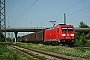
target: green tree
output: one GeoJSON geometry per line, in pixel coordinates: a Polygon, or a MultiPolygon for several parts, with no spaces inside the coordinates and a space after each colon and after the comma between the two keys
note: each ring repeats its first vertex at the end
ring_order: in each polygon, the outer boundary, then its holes
{"type": "Polygon", "coordinates": [[[80,28],[89,28],[88,24],[87,26],[83,21],[81,21],[79,27],[80,28]]]}
{"type": "MultiPolygon", "coordinates": [[[[81,21],[79,25],[79,28],[89,28],[89,26],[82,21],[81,21]]],[[[87,33],[89,32],[85,32],[85,35],[89,34],[87,33]]],[[[82,33],[83,32],[79,32],[81,36],[82,33]]]]}
{"type": "Polygon", "coordinates": [[[6,38],[7,43],[8,42],[11,42],[11,38],[7,37],[9,38],[6,38]]]}
{"type": "MultiPolygon", "coordinates": [[[[87,35],[88,32],[83,33],[85,32],[76,32],[76,44],[79,45],[85,45],[87,42],[86,38],[90,39],[88,38],[90,38],[90,33],[87,35]],[[86,35],[88,36],[85,36],[86,35]]],[[[88,24],[87,26],[82,20],[79,25],[79,28],[89,28],[88,24]]]]}
{"type": "Polygon", "coordinates": [[[1,32],[1,37],[0,42],[4,42],[5,40],[4,36],[1,32]]]}
{"type": "Polygon", "coordinates": [[[81,45],[85,45],[86,43],[85,33],[83,32],[80,37],[80,43],[81,45]]]}

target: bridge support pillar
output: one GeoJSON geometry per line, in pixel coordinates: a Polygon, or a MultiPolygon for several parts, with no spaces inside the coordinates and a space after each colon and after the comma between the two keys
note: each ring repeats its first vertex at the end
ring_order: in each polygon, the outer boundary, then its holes
{"type": "Polygon", "coordinates": [[[17,41],[17,36],[18,32],[14,32],[15,34],[15,44],[17,41]]]}

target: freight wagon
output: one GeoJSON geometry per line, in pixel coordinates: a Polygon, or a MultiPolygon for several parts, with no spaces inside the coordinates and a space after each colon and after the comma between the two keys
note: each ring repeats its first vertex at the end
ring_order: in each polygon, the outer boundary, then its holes
{"type": "Polygon", "coordinates": [[[44,30],[43,30],[41,31],[40,31],[33,33],[23,36],[22,37],[22,42],[24,39],[24,42],[28,42],[35,43],[43,43],[44,39],[44,30]]]}

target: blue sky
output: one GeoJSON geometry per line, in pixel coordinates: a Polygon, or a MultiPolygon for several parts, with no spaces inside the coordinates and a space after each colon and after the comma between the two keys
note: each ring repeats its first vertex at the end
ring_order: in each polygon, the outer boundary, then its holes
{"type": "Polygon", "coordinates": [[[86,24],[90,26],[90,0],[37,0],[39,1],[35,0],[6,0],[6,23],[8,28],[8,26],[13,27],[51,27],[52,25],[53,24],[49,22],[52,20],[55,20],[56,21],[56,25],[60,23],[63,23],[64,18],[63,17],[65,12],[66,16],[66,21],[67,19],[66,23],[69,24],[74,25],[74,27],[78,27],[78,26],[80,22],[80,21],[84,21],[86,24]],[[29,8],[36,2],[36,3],[30,10],[29,8]]]}

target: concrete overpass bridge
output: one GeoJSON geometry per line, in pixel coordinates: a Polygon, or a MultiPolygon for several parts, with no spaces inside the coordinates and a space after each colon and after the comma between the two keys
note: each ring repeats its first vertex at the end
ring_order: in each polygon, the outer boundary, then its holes
{"type": "MultiPolygon", "coordinates": [[[[28,28],[6,28],[6,32],[14,32],[15,34],[15,41],[17,41],[17,36],[18,32],[37,32],[38,31],[48,29],[45,27],[30,27],[28,28]]],[[[3,29],[0,30],[3,32],[5,32],[5,30],[3,29]]]]}
{"type": "MultiPolygon", "coordinates": [[[[36,32],[42,30],[49,29],[46,27],[31,27],[27,28],[6,28],[6,31],[7,32],[36,32]]],[[[89,32],[90,30],[90,28],[75,28],[75,32],[89,32]]],[[[5,31],[4,29],[3,29],[0,30],[3,32],[5,31]]]]}
{"type": "MultiPolygon", "coordinates": [[[[17,36],[18,32],[37,32],[38,31],[48,29],[45,27],[31,27],[29,28],[6,28],[6,32],[14,32],[15,34],[15,41],[17,41],[17,36]]],[[[90,32],[90,28],[75,28],[75,31],[78,32],[90,32]]],[[[3,32],[5,32],[5,30],[3,29],[0,30],[3,32]]]]}

